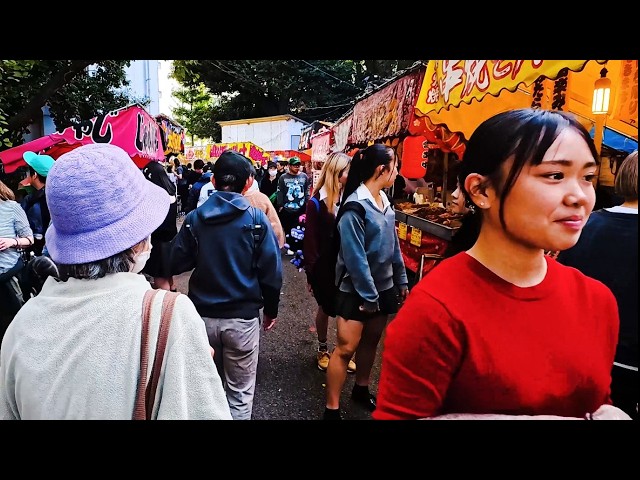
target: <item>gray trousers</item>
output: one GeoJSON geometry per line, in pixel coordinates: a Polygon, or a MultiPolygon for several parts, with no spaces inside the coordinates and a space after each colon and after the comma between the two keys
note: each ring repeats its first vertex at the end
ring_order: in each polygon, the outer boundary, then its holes
{"type": "Polygon", "coordinates": [[[220,376],[223,380],[227,398],[233,420],[250,420],[251,416],[255,387],[259,350],[260,328],[260,322],[258,317],[252,319],[203,317],[211,347],[215,349],[214,360],[220,376]]]}

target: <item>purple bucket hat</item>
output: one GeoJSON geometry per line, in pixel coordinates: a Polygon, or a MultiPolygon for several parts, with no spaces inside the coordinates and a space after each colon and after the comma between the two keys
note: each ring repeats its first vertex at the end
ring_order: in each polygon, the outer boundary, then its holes
{"type": "Polygon", "coordinates": [[[92,144],[81,146],[60,156],[49,172],[45,193],[51,216],[51,224],[45,233],[46,247],[53,261],[63,264],[80,264],[98,261],[124,251],[150,236],[164,221],[169,210],[170,198],[166,191],[147,180],[126,152],[119,147],[108,144],[92,144]]]}

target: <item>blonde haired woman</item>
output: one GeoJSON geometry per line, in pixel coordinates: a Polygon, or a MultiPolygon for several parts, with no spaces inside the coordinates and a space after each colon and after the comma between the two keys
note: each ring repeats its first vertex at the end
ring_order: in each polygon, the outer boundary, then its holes
{"type": "MultiPolygon", "coordinates": [[[[327,342],[328,320],[329,316],[335,316],[335,266],[332,262],[324,261],[322,257],[328,253],[328,248],[331,243],[331,235],[334,230],[335,219],[342,197],[343,188],[346,183],[351,159],[347,154],[340,152],[335,152],[330,154],[324,163],[317,183],[314,187],[314,194],[307,203],[306,210],[305,235],[303,245],[308,290],[312,293],[318,305],[315,321],[318,340],[317,365],[320,370],[326,371],[330,357],[327,342]]],[[[354,372],[356,367],[353,358],[349,363],[349,371],[354,372]]]]}

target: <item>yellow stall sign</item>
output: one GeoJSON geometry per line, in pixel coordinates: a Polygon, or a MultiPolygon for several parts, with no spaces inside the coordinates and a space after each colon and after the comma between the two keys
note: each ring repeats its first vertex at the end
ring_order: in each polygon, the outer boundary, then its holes
{"type": "Polygon", "coordinates": [[[399,239],[404,240],[406,240],[407,234],[407,224],[402,222],[399,222],[398,227],[398,235],[399,239]]]}
{"type": "Polygon", "coordinates": [[[412,226],[411,229],[411,233],[410,244],[420,247],[421,245],[421,241],[422,231],[418,228],[412,226]]]}

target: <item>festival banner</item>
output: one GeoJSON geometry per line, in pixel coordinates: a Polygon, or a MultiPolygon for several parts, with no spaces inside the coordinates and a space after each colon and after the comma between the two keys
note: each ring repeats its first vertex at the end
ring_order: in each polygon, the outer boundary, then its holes
{"type": "Polygon", "coordinates": [[[226,150],[233,150],[247,157],[257,163],[258,166],[265,166],[271,158],[271,155],[260,147],[250,142],[235,142],[233,143],[218,143],[210,145],[209,157],[215,160],[226,150]]]}
{"type": "Polygon", "coordinates": [[[56,159],[61,155],[77,146],[95,143],[107,143],[118,146],[126,151],[139,168],[143,168],[150,160],[159,161],[164,159],[160,129],[155,119],[143,108],[137,104],[133,104],[118,110],[112,111],[104,115],[100,115],[67,128],[61,132],[54,133],[1,152],[0,157],[4,165],[5,173],[11,173],[21,166],[26,165],[22,157],[23,153],[30,151],[47,154],[56,159]]]}
{"type": "Polygon", "coordinates": [[[582,69],[588,60],[433,60],[428,63],[420,92],[415,106],[417,115],[426,115],[432,112],[437,113],[444,108],[456,107],[462,103],[469,103],[474,99],[479,101],[488,94],[496,96],[504,89],[514,92],[520,84],[528,86],[541,76],[554,80],[564,68],[577,72],[582,69]]]}
{"type": "Polygon", "coordinates": [[[184,152],[184,148],[185,128],[163,115],[161,114],[155,117],[160,128],[161,134],[162,144],[165,156],[173,155],[177,155],[184,152]]]}
{"type": "Polygon", "coordinates": [[[312,162],[324,162],[331,150],[331,146],[332,134],[331,130],[327,130],[319,133],[311,137],[312,150],[311,159],[312,162]]]}
{"type": "Polygon", "coordinates": [[[620,84],[617,101],[617,119],[627,124],[637,128],[638,108],[638,60],[623,60],[620,75],[620,84]]]}

